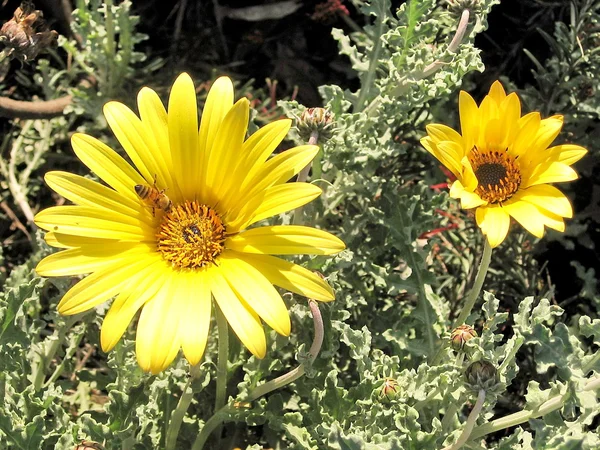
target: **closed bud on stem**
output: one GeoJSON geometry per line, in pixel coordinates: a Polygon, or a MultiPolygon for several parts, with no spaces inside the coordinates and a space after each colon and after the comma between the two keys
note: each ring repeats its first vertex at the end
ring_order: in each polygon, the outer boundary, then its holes
{"type": "Polygon", "coordinates": [[[297,123],[298,132],[303,140],[309,141],[310,138],[316,134],[318,143],[322,143],[331,138],[333,131],[333,125],[334,125],[332,113],[324,108],[316,107],[314,108],[307,108],[302,114],[297,123]]]}
{"type": "Polygon", "coordinates": [[[402,390],[397,381],[390,377],[386,377],[384,380],[382,385],[379,389],[378,397],[381,401],[385,400],[390,401],[396,398],[400,394],[402,390]]]}
{"type": "Polygon", "coordinates": [[[458,18],[461,16],[464,10],[469,10],[470,12],[475,14],[481,12],[481,0],[446,0],[447,8],[450,13],[458,18]]]}
{"type": "Polygon", "coordinates": [[[477,334],[473,327],[466,325],[461,325],[453,330],[451,334],[450,339],[451,345],[454,350],[458,352],[463,350],[465,343],[475,337],[477,337],[477,334]]]}
{"type": "Polygon", "coordinates": [[[467,382],[473,390],[479,391],[480,390],[490,391],[499,381],[499,379],[497,371],[493,364],[485,360],[480,360],[472,363],[468,366],[465,372],[465,377],[467,382]]]}
{"type": "Polygon", "coordinates": [[[98,443],[93,441],[83,440],[81,443],[76,446],[74,450],[104,450],[104,446],[98,443]]]}
{"type": "Polygon", "coordinates": [[[22,3],[20,7],[16,9],[12,19],[5,23],[0,30],[0,43],[7,49],[7,53],[10,57],[24,61],[32,60],[41,52],[55,43],[58,35],[56,31],[48,29],[43,19],[43,15],[41,11],[33,9],[33,5],[27,1],[22,3]]]}

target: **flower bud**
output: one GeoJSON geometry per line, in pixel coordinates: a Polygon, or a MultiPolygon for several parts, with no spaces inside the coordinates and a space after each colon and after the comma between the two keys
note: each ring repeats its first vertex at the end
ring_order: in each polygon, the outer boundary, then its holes
{"type": "Polygon", "coordinates": [[[458,327],[453,330],[451,334],[450,339],[451,345],[454,350],[458,352],[463,350],[465,343],[475,337],[477,337],[477,334],[473,327],[465,324],[458,327]]]}
{"type": "Polygon", "coordinates": [[[58,33],[52,30],[48,32],[48,28],[43,20],[43,15],[41,11],[33,9],[32,5],[28,2],[23,2],[20,7],[16,9],[12,19],[5,23],[0,30],[0,43],[4,45],[8,50],[8,55],[22,61],[27,61],[33,59],[41,52],[52,45],[56,40],[58,33]]]}
{"type": "Polygon", "coordinates": [[[396,398],[401,392],[401,388],[396,380],[387,376],[384,380],[383,385],[379,388],[379,392],[378,396],[380,400],[385,400],[390,401],[396,398]]]}
{"type": "Polygon", "coordinates": [[[473,13],[477,13],[481,12],[481,0],[446,0],[448,10],[453,16],[460,17],[464,10],[468,10],[473,13]]]}
{"type": "Polygon", "coordinates": [[[297,123],[298,132],[303,140],[309,141],[313,135],[317,135],[317,142],[323,143],[331,137],[333,130],[333,116],[330,111],[324,108],[317,107],[315,108],[307,108],[302,114],[297,123]]]}
{"type": "Polygon", "coordinates": [[[494,387],[499,381],[498,374],[496,369],[493,364],[485,360],[480,360],[472,363],[468,366],[465,372],[465,377],[468,384],[475,390],[480,390],[482,389],[488,391],[494,387]]]}
{"type": "Polygon", "coordinates": [[[104,450],[104,446],[96,442],[91,441],[83,440],[80,444],[76,446],[74,450],[104,450]]]}

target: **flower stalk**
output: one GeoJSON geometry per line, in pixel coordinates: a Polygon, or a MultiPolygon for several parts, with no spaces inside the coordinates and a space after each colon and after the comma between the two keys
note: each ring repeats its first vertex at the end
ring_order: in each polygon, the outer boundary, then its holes
{"type": "MultiPolygon", "coordinates": [[[[265,383],[255,388],[244,401],[251,402],[275,390],[279,389],[296,380],[305,374],[305,363],[302,363],[291,371],[275,379],[265,383]]],[[[193,445],[192,450],[202,450],[206,442],[212,433],[218,428],[230,417],[230,414],[235,408],[229,405],[225,405],[218,410],[213,415],[203,426],[193,445]]],[[[309,352],[310,356],[309,360],[311,364],[316,358],[322,345],[324,336],[324,326],[321,314],[317,303],[311,299],[309,304],[313,317],[315,335],[309,352]]]]}
{"type": "Polygon", "coordinates": [[[174,450],[176,447],[177,438],[184,418],[193,398],[193,390],[191,386],[193,382],[199,375],[199,365],[190,367],[190,375],[177,405],[172,414],[166,434],[165,446],[165,450],[174,450]]]}
{"type": "MultiPolygon", "coordinates": [[[[553,412],[563,407],[571,394],[567,392],[563,394],[551,398],[534,410],[523,410],[500,418],[475,428],[471,434],[470,439],[476,439],[503,429],[513,427],[553,412]]],[[[600,377],[597,376],[589,379],[582,389],[584,391],[600,390],[600,377]]]]}
{"type": "Polygon", "coordinates": [[[480,389],[478,395],[477,400],[468,418],[463,431],[461,435],[457,441],[452,445],[446,447],[442,450],[458,450],[468,441],[471,434],[474,428],[477,419],[482,409],[485,400],[486,392],[484,389],[480,389]]]}
{"type": "Polygon", "coordinates": [[[464,324],[477,300],[481,291],[491,260],[492,248],[486,238],[482,257],[475,280],[472,290],[469,293],[461,311],[453,326],[455,328],[464,324]]]}

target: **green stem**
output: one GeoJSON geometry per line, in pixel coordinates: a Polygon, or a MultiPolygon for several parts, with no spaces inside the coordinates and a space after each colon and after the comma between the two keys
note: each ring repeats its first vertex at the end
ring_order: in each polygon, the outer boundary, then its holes
{"type": "Polygon", "coordinates": [[[183,420],[193,398],[193,390],[191,386],[193,381],[197,377],[199,365],[191,367],[190,371],[190,375],[177,405],[172,414],[166,434],[165,450],[174,450],[176,447],[176,443],[183,420]]]}
{"type": "MultiPolygon", "coordinates": [[[[433,328],[433,323],[430,310],[431,306],[427,297],[425,289],[425,282],[422,275],[421,270],[415,258],[412,248],[408,248],[406,252],[409,266],[412,270],[417,282],[419,306],[422,311],[422,316],[424,320],[426,338],[429,350],[428,357],[431,357],[435,349],[436,332],[433,328]]],[[[400,225],[403,229],[405,225],[401,214],[397,214],[400,221],[400,225]]]]}
{"type": "Polygon", "coordinates": [[[51,342],[45,341],[40,353],[37,356],[36,360],[32,365],[32,373],[31,377],[34,388],[34,391],[39,391],[43,386],[46,374],[56,354],[61,347],[66,337],[68,332],[77,320],[81,319],[81,315],[67,317],[66,321],[56,329],[53,335],[54,339],[51,340],[51,342]]]}
{"type": "Polygon", "coordinates": [[[481,261],[472,290],[470,291],[463,307],[458,317],[453,325],[453,329],[463,324],[464,324],[470,313],[478,298],[486,276],[491,260],[492,249],[487,239],[485,239],[485,245],[481,261]]]}
{"type": "Polygon", "coordinates": [[[384,16],[377,16],[378,23],[376,33],[373,37],[374,47],[369,58],[370,61],[369,66],[364,83],[361,86],[358,98],[355,104],[355,112],[360,112],[363,110],[363,106],[370,92],[372,83],[373,83],[377,66],[379,62],[379,57],[382,47],[382,43],[381,36],[383,32],[384,24],[384,16]]]}
{"type": "MultiPolygon", "coordinates": [[[[313,160],[308,165],[303,168],[298,174],[296,182],[305,182],[307,181],[310,170],[313,165],[313,160]]],[[[303,205],[294,210],[293,219],[293,225],[303,225],[304,222],[302,214],[303,212],[303,205]]],[[[310,145],[317,145],[319,133],[316,130],[311,132],[308,143],[310,145]]],[[[319,152],[315,158],[318,158],[321,151],[319,148],[319,152]]],[[[320,161],[316,163],[320,165],[320,161]]],[[[319,167],[319,173],[320,171],[320,166],[319,167]]]]}
{"type": "Polygon", "coordinates": [[[457,450],[461,448],[468,440],[472,432],[475,425],[477,419],[482,409],[485,400],[486,394],[485,390],[481,389],[478,394],[477,400],[468,418],[463,431],[459,438],[453,445],[445,447],[443,450],[457,450]]]}
{"type": "MultiPolygon", "coordinates": [[[[227,395],[228,367],[229,345],[229,330],[227,321],[223,313],[217,305],[216,310],[216,317],[218,333],[218,356],[216,376],[216,389],[214,414],[225,407],[227,395]]],[[[216,434],[218,442],[216,448],[220,448],[221,425],[218,425],[216,434]]]]}
{"type": "MultiPolygon", "coordinates": [[[[228,419],[235,408],[229,405],[225,405],[215,412],[203,426],[193,445],[192,450],[202,450],[206,442],[212,433],[222,425],[222,423],[228,419]]],[[[251,392],[245,401],[249,402],[253,401],[266,394],[282,387],[294,381],[300,377],[305,373],[305,364],[303,363],[288,373],[257,387],[251,392]]],[[[316,301],[309,300],[309,306],[313,316],[315,335],[311,347],[309,351],[310,355],[309,361],[312,363],[316,358],[321,348],[324,336],[324,327],[322,317],[316,301]]]]}
{"type": "MultiPolygon", "coordinates": [[[[534,410],[523,410],[500,418],[475,428],[470,437],[472,439],[477,439],[494,432],[511,427],[516,426],[528,421],[545,415],[562,408],[569,397],[571,393],[567,392],[563,394],[551,398],[534,410]]],[[[582,391],[588,391],[600,389],[600,376],[589,379],[582,391]]]]}
{"type": "Polygon", "coordinates": [[[216,311],[216,315],[218,334],[218,357],[216,377],[216,383],[215,412],[222,408],[225,405],[226,399],[228,368],[229,342],[229,332],[227,320],[221,310],[217,306],[216,311]]]}
{"type": "Polygon", "coordinates": [[[115,63],[115,32],[113,10],[112,12],[113,4],[113,0],[105,0],[105,17],[106,39],[106,74],[105,78],[107,82],[106,90],[108,97],[112,97],[113,90],[112,81],[113,64],[115,63]]]}

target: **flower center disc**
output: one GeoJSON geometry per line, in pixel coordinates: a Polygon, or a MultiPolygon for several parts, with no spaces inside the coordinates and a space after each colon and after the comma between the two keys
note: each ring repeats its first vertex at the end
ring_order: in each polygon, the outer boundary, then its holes
{"type": "Polygon", "coordinates": [[[478,148],[474,147],[468,157],[478,181],[478,185],[474,192],[481,198],[489,203],[497,203],[505,201],[511,197],[519,188],[521,181],[521,173],[516,163],[516,159],[508,155],[507,151],[494,151],[480,152],[478,148]]]}
{"type": "Polygon", "coordinates": [[[220,218],[214,210],[207,206],[199,203],[186,201],[186,202],[173,206],[169,212],[165,214],[157,233],[158,249],[166,260],[170,261],[175,268],[200,268],[214,262],[224,249],[225,233],[225,228],[220,218]]]}

